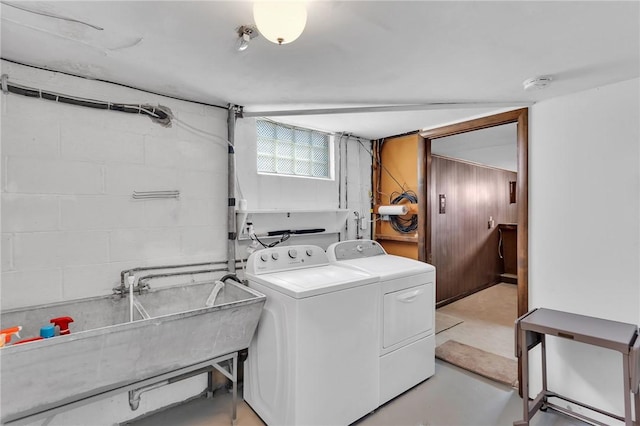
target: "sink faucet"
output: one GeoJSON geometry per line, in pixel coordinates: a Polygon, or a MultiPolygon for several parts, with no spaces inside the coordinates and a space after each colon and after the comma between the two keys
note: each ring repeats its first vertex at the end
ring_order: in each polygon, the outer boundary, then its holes
{"type": "Polygon", "coordinates": [[[134,284],[134,286],[133,291],[142,294],[147,291],[150,290],[150,286],[147,280],[144,279],[144,277],[140,280],[136,279],[136,281],[137,285],[134,284]]]}
{"type": "Polygon", "coordinates": [[[125,274],[127,278],[122,280],[120,285],[113,288],[113,294],[125,297],[127,293],[134,292],[140,294],[149,290],[150,290],[150,286],[144,276],[141,278],[131,273],[133,271],[130,271],[125,274]]]}
{"type": "MultiPolygon", "coordinates": [[[[123,278],[119,286],[113,287],[112,291],[114,295],[118,295],[123,298],[124,297],[125,297],[127,291],[126,280],[123,278]]],[[[127,281],[129,277],[127,272],[127,281]]]]}
{"type": "Polygon", "coordinates": [[[136,290],[136,285],[138,281],[138,277],[131,275],[131,271],[126,273],[126,280],[124,279],[122,280],[120,285],[113,288],[113,294],[119,295],[124,298],[131,289],[136,290]]]}

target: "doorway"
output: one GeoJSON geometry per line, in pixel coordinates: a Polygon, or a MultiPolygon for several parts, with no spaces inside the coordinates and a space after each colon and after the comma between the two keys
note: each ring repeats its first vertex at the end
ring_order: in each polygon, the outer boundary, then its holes
{"type": "MultiPolygon", "coordinates": [[[[418,218],[416,226],[411,228],[411,232],[400,232],[392,227],[389,220],[382,217],[375,222],[375,239],[380,242],[388,253],[411,258],[433,264],[433,217],[440,200],[432,177],[434,166],[434,158],[432,150],[432,141],[477,130],[488,129],[512,123],[516,127],[517,177],[515,184],[507,183],[506,187],[510,190],[515,189],[517,226],[516,272],[517,282],[515,315],[520,316],[526,313],[528,308],[528,109],[524,108],[438,128],[405,134],[374,141],[373,181],[374,195],[374,209],[387,204],[396,204],[395,200],[401,195],[413,195],[417,202],[411,201],[405,220],[418,218]]],[[[520,369],[514,365],[515,359],[507,359],[510,363],[509,369],[518,374],[520,369]]],[[[476,353],[467,355],[465,359],[479,359],[476,353]]],[[[436,320],[436,335],[439,328],[436,320]]],[[[497,371],[503,370],[499,365],[497,371]]],[[[435,278],[438,282],[438,271],[435,278]]],[[[512,332],[508,336],[512,340],[512,332]]]]}
{"type": "Polygon", "coordinates": [[[528,108],[516,110],[419,132],[424,141],[420,144],[418,156],[421,160],[418,172],[418,193],[425,196],[418,197],[419,211],[426,213],[419,216],[418,233],[418,258],[429,263],[433,262],[434,252],[432,242],[433,208],[436,203],[441,203],[432,178],[434,164],[431,146],[432,140],[511,123],[516,123],[517,165],[516,197],[517,204],[517,315],[521,316],[528,311],[528,108]]]}
{"type": "MultiPolygon", "coordinates": [[[[517,229],[517,203],[510,196],[510,186],[517,181],[517,131],[515,122],[502,125],[431,140],[432,172],[429,176],[438,198],[432,203],[431,230],[432,264],[436,266],[438,273],[436,300],[438,308],[504,281],[516,283],[515,266],[516,254],[515,245],[504,244],[509,242],[510,228],[517,229]],[[506,272],[512,272],[513,276],[505,277],[506,272]]],[[[513,307],[516,307],[516,286],[513,286],[513,307]]]]}
{"type": "MultiPolygon", "coordinates": [[[[502,179],[507,200],[517,199],[515,216],[517,225],[516,262],[517,281],[515,310],[518,317],[528,312],[528,126],[528,109],[525,108],[478,119],[424,131],[419,134],[425,141],[421,144],[423,151],[420,156],[424,159],[419,171],[423,185],[419,190],[421,206],[420,211],[426,212],[418,229],[422,231],[419,236],[419,258],[434,264],[434,256],[437,252],[433,238],[437,221],[435,215],[447,210],[446,193],[438,189],[435,179],[437,168],[442,166],[441,158],[433,153],[433,141],[444,138],[484,129],[489,129],[513,123],[516,127],[517,167],[517,178],[514,185],[510,178],[502,179]]],[[[477,306],[479,301],[485,300],[494,301],[497,293],[509,295],[514,293],[508,288],[513,284],[501,284],[476,293],[468,300],[462,299],[450,305],[458,304],[463,311],[477,306]],[[487,293],[490,289],[492,294],[487,293]]],[[[435,350],[441,350],[441,357],[446,356],[477,360],[485,355],[484,351],[472,353],[475,347],[446,342],[435,350]]],[[[505,370],[510,370],[519,377],[519,371],[514,362],[508,359],[506,364],[497,363],[493,372],[498,374],[505,370]]],[[[475,332],[469,333],[472,338],[483,332],[479,327],[475,332]]],[[[478,372],[478,367],[482,370],[484,366],[474,365],[470,370],[478,372]]],[[[487,217],[487,228],[492,228],[492,218],[487,217]]],[[[495,363],[496,358],[491,356],[488,364],[495,363]]],[[[512,339],[512,331],[507,337],[512,339]]]]}

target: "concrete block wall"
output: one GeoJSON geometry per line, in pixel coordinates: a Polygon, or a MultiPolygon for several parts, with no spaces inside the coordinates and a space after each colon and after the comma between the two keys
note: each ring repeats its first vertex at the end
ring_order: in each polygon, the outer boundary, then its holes
{"type": "Polygon", "coordinates": [[[350,136],[342,138],[342,146],[339,157],[343,170],[341,195],[343,199],[341,204],[349,210],[346,224],[345,239],[354,239],[359,237],[365,239],[371,239],[373,225],[371,211],[372,198],[371,194],[372,146],[371,141],[350,136]],[[359,228],[361,222],[356,222],[357,216],[356,211],[360,217],[364,217],[365,229],[359,228]]]}
{"type": "MultiPolygon", "coordinates": [[[[2,111],[2,300],[0,308],[6,309],[107,294],[118,283],[120,270],[137,266],[226,260],[226,146],[213,138],[187,130],[175,122],[171,128],[165,128],[143,116],[112,111],[97,110],[12,94],[2,94],[2,111]],[[171,190],[180,190],[180,199],[148,200],[132,200],[132,191],[171,190]]],[[[8,74],[10,82],[60,93],[114,102],[161,104],[170,107],[177,118],[208,133],[226,138],[226,109],[176,100],[123,87],[40,70],[2,61],[2,73],[8,74]]]]}
{"type": "MultiPolygon", "coordinates": [[[[362,139],[362,147],[355,138],[334,136],[334,155],[335,173],[333,179],[311,179],[296,177],[258,174],[256,162],[256,131],[255,118],[238,119],[236,130],[236,149],[238,182],[241,191],[238,196],[246,199],[249,211],[262,210],[266,211],[279,210],[318,210],[345,209],[349,210],[346,221],[339,223],[337,227],[342,228],[341,232],[333,234],[296,236],[282,244],[313,244],[325,248],[330,244],[339,240],[356,238],[355,219],[354,211],[364,214],[370,219],[371,161],[371,141],[362,139]]],[[[300,222],[289,220],[273,228],[280,229],[290,229],[315,227],[310,223],[306,223],[304,215],[298,215],[300,222]]],[[[238,245],[238,257],[247,258],[246,247],[249,243],[240,241],[238,245]]],[[[370,223],[364,234],[365,239],[370,236],[370,223]]],[[[259,217],[254,214],[254,224],[257,230],[259,217]]],[[[288,122],[286,116],[279,121],[277,116],[275,121],[288,122]]],[[[329,132],[333,129],[318,129],[329,132]]],[[[328,212],[327,216],[338,217],[328,212]]]]}
{"type": "MultiPolygon", "coordinates": [[[[227,231],[227,204],[226,145],[202,134],[196,134],[175,123],[172,128],[164,128],[145,116],[73,106],[12,94],[1,94],[1,242],[2,278],[0,288],[1,310],[109,294],[119,282],[121,270],[138,266],[206,262],[226,259],[227,231]],[[180,190],[180,199],[132,200],[132,191],[171,190],[180,190]]],[[[9,75],[9,82],[59,93],[114,102],[161,104],[170,107],[177,118],[192,126],[223,138],[227,136],[226,110],[172,99],[119,86],[36,69],[2,61],[1,72],[9,75]]],[[[206,377],[202,375],[145,394],[137,411],[130,411],[126,393],[62,413],[52,418],[36,421],[33,425],[116,424],[197,395],[206,387],[206,377]]],[[[151,286],[176,284],[169,280],[151,286]]]]}
{"type": "MultiPolygon", "coordinates": [[[[120,271],[134,267],[225,260],[227,243],[227,146],[218,140],[227,136],[227,110],[168,98],[116,85],[46,71],[2,61],[1,72],[8,74],[10,82],[53,92],[113,102],[160,104],[170,107],[177,118],[218,138],[191,131],[177,123],[166,129],[144,116],[72,106],[13,94],[0,94],[1,124],[0,174],[1,178],[1,259],[0,310],[110,294],[120,279],[120,271]],[[132,200],[133,191],[166,190],[180,190],[179,200],[132,200]]],[[[287,208],[329,210],[339,207],[338,188],[348,192],[348,203],[342,207],[368,213],[368,201],[361,202],[370,189],[370,158],[367,152],[349,140],[349,155],[342,181],[294,178],[258,175],[255,169],[255,120],[239,120],[236,143],[238,180],[251,209],[287,208]]],[[[206,386],[206,378],[202,375],[145,393],[137,412],[130,411],[125,393],[37,421],[32,425],[117,424],[196,395],[206,386]]],[[[337,239],[337,234],[303,240],[291,239],[288,244],[307,243],[326,246],[337,239]]],[[[355,238],[355,231],[350,211],[350,230],[341,237],[355,238]]],[[[167,279],[152,286],[176,284],[167,279]]],[[[238,257],[247,257],[246,250],[238,253],[238,257]]]]}
{"type": "Polygon", "coordinates": [[[236,167],[241,192],[237,195],[247,200],[249,210],[290,209],[338,209],[338,179],[312,179],[296,177],[260,174],[257,172],[256,151],[256,119],[247,118],[237,120],[236,135],[236,149],[237,163],[236,167]]]}

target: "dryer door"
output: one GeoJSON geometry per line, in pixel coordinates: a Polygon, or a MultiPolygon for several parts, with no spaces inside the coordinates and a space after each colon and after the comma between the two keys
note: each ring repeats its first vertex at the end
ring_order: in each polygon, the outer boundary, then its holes
{"type": "Polygon", "coordinates": [[[415,336],[433,329],[433,310],[434,305],[432,283],[428,283],[406,289],[384,294],[383,305],[383,348],[388,348],[411,338],[415,336]]]}

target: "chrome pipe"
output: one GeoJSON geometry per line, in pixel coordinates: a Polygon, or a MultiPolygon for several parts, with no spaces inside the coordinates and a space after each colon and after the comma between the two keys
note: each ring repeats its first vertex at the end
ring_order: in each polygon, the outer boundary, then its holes
{"type": "MultiPolygon", "coordinates": [[[[122,288],[126,287],[124,279],[126,274],[131,275],[136,272],[152,270],[161,269],[177,269],[181,268],[201,266],[222,264],[226,264],[228,261],[216,261],[214,262],[206,262],[186,264],[153,266],[139,267],[121,271],[120,273],[121,279],[120,283],[122,288]]],[[[235,261],[238,262],[239,260],[235,261]]]]}
{"type": "MultiPolygon", "coordinates": [[[[207,262],[187,264],[142,267],[138,267],[127,270],[120,271],[121,279],[120,286],[113,288],[114,294],[125,297],[128,288],[125,285],[125,276],[130,276],[135,272],[146,271],[160,269],[176,269],[190,267],[213,265],[227,265],[228,261],[218,261],[214,262],[207,262]]],[[[217,268],[213,269],[203,270],[207,272],[202,272],[202,270],[184,271],[177,273],[153,274],[138,278],[138,284],[141,278],[149,278],[147,279],[162,277],[186,275],[210,272],[224,272],[229,270],[226,268],[217,268]]],[[[236,259],[232,262],[237,269],[238,264],[242,265],[244,261],[243,259],[236,259]]],[[[138,285],[134,290],[138,293],[148,287],[148,283],[142,288],[138,285]]]]}
{"type": "Polygon", "coordinates": [[[225,272],[228,270],[225,268],[216,268],[212,269],[196,270],[191,271],[171,272],[166,273],[152,274],[143,276],[138,279],[138,286],[133,291],[140,293],[149,289],[149,284],[145,282],[151,279],[175,276],[179,276],[210,273],[217,272],[225,272]]]}

